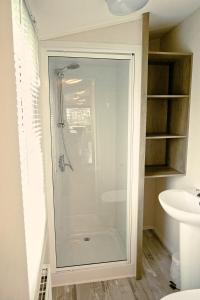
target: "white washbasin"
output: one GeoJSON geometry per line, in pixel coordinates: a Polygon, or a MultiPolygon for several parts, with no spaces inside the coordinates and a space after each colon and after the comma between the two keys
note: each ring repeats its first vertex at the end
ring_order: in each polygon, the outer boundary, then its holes
{"type": "Polygon", "coordinates": [[[180,292],[175,293],[167,296],[161,299],[162,300],[199,300],[200,298],[200,289],[196,290],[191,290],[180,292]]]}
{"type": "Polygon", "coordinates": [[[193,225],[194,226],[200,226],[200,198],[186,191],[182,190],[177,190],[173,189],[171,190],[167,190],[161,193],[160,193],[159,197],[160,203],[164,210],[173,218],[180,222],[193,225]]]}
{"type": "MultiPolygon", "coordinates": [[[[166,212],[173,218],[179,222],[180,226],[180,274],[181,290],[200,289],[200,257],[199,253],[200,245],[200,198],[193,194],[183,190],[167,190],[159,194],[159,200],[161,205],[166,212]]],[[[178,299],[180,298],[168,298],[171,299],[178,299]]],[[[178,294],[177,297],[181,296],[181,294],[178,294]]],[[[192,297],[188,299],[194,299],[192,297]]],[[[186,299],[188,298],[183,298],[180,299],[186,299]]]]}

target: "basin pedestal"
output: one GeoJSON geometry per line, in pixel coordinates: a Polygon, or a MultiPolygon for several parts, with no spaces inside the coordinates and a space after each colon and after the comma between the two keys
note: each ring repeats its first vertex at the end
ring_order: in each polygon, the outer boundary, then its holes
{"type": "Polygon", "coordinates": [[[200,228],[195,226],[186,224],[184,223],[180,223],[180,263],[181,285],[181,290],[194,289],[200,288],[200,228]]]}

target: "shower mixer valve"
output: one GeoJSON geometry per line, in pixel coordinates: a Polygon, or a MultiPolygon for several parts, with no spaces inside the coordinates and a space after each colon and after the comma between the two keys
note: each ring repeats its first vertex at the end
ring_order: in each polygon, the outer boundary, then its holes
{"type": "Polygon", "coordinates": [[[74,172],[74,170],[70,162],[66,163],[65,164],[65,159],[64,154],[63,154],[59,156],[59,168],[62,173],[63,171],[64,173],[65,169],[66,166],[70,168],[72,172],[73,170],[74,172]]]}
{"type": "Polygon", "coordinates": [[[64,159],[64,155],[60,155],[59,158],[59,168],[61,172],[64,172],[65,170],[65,164],[64,159]]]}

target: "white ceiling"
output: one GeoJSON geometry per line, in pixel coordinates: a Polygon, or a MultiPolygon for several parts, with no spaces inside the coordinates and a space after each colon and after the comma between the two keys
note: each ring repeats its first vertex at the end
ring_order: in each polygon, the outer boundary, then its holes
{"type": "Polygon", "coordinates": [[[141,14],[148,11],[151,13],[150,24],[151,31],[156,32],[154,31],[167,30],[176,25],[200,7],[200,0],[150,0],[147,6],[141,10],[128,16],[122,17],[113,16],[108,9],[105,0],[30,0],[26,0],[29,8],[37,23],[39,38],[43,40],[84,31],[122,23],[140,18],[141,14]]]}

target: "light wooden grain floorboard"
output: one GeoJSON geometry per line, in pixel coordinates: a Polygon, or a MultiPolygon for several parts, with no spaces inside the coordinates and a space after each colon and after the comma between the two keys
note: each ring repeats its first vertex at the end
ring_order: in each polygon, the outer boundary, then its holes
{"type": "Polygon", "coordinates": [[[77,300],[76,290],[76,286],[74,284],[73,286],[69,286],[57,287],[52,289],[52,296],[53,300],[77,300]]]}
{"type": "Polygon", "coordinates": [[[159,300],[166,295],[173,292],[169,286],[171,258],[169,253],[162,245],[152,230],[144,231],[143,250],[143,276],[141,280],[137,280],[133,278],[121,279],[99,282],[78,285],[53,288],[53,300],[159,300]]]}
{"type": "Polygon", "coordinates": [[[122,279],[118,280],[114,280],[101,282],[87,284],[79,285],[77,287],[77,300],[119,300],[136,300],[133,295],[131,287],[127,279],[122,279]]]}

